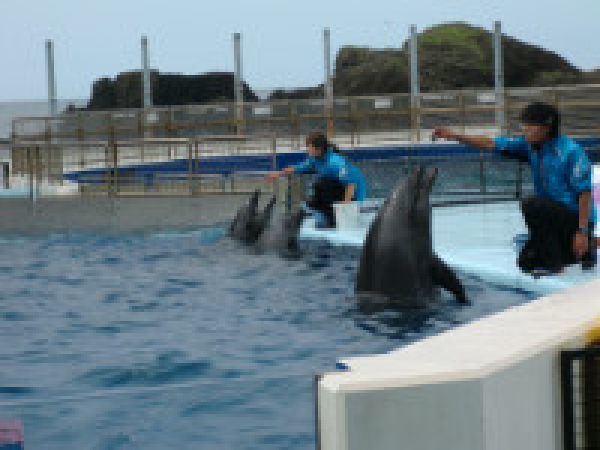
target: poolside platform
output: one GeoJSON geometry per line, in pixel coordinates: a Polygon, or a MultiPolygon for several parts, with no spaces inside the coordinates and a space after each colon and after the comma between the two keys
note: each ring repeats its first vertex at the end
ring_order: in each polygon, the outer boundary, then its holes
{"type": "MultiPolygon", "coordinates": [[[[527,231],[516,201],[433,208],[432,228],[434,249],[444,261],[459,272],[479,277],[489,283],[521,289],[540,295],[550,294],[592,280],[600,275],[600,269],[583,271],[580,265],[574,265],[566,268],[562,273],[535,278],[531,275],[522,273],[516,265],[518,250],[517,241],[525,236],[527,231]]],[[[301,239],[322,239],[336,245],[362,246],[375,213],[371,214],[362,227],[330,230],[316,229],[311,218],[306,221],[301,232],[301,239]]]]}
{"type": "MultiPolygon", "coordinates": [[[[581,448],[595,436],[583,432],[596,426],[600,403],[589,388],[600,370],[600,305],[599,301],[600,270],[583,271],[579,264],[569,267],[561,274],[536,278],[520,272],[516,265],[517,252],[526,232],[517,201],[470,205],[434,207],[432,217],[433,247],[442,259],[459,272],[481,278],[484,282],[527,291],[537,295],[537,299],[446,331],[384,354],[340,358],[335,370],[317,375],[316,394],[318,445],[319,450],[393,450],[399,448],[426,450],[503,450],[507,449],[556,450],[581,448]]],[[[308,220],[301,232],[302,239],[324,239],[335,245],[362,246],[374,213],[359,226],[335,230],[319,230],[308,220]]]]}

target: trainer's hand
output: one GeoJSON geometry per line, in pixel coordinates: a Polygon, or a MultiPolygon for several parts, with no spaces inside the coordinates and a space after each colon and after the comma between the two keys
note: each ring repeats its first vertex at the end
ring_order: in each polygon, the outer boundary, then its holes
{"type": "Polygon", "coordinates": [[[443,139],[454,140],[456,136],[456,133],[450,129],[445,127],[435,127],[432,134],[432,139],[437,139],[441,138],[443,139]]]}
{"type": "Polygon", "coordinates": [[[272,171],[274,172],[270,172],[265,178],[264,181],[268,183],[272,183],[273,182],[280,176],[280,172],[278,171],[272,171]]]}
{"type": "Polygon", "coordinates": [[[580,258],[583,256],[588,249],[589,242],[588,237],[582,232],[578,230],[575,235],[573,244],[574,248],[574,252],[577,257],[580,258]]]}

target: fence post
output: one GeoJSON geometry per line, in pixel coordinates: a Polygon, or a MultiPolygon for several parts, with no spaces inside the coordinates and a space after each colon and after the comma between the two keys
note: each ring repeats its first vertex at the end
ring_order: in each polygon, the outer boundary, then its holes
{"type": "Polygon", "coordinates": [[[10,173],[10,167],[8,163],[3,163],[3,179],[4,189],[9,189],[10,187],[10,179],[9,181],[10,173]]]}
{"type": "Polygon", "coordinates": [[[497,20],[494,24],[494,35],[493,39],[494,53],[495,92],[496,105],[496,125],[501,133],[505,126],[504,88],[503,59],[502,54],[502,41],[501,22],[497,20]]]}
{"type": "Polygon", "coordinates": [[[349,98],[350,106],[350,115],[349,113],[351,125],[351,135],[352,147],[360,145],[360,136],[359,117],[358,108],[356,103],[356,99],[349,98]]]}
{"type": "Polygon", "coordinates": [[[26,160],[26,172],[28,176],[29,180],[29,196],[31,204],[33,206],[34,198],[34,189],[33,172],[32,155],[31,144],[26,147],[26,152],[25,156],[26,160]]]}
{"type": "Polygon", "coordinates": [[[108,112],[109,130],[109,146],[112,150],[113,179],[111,185],[109,189],[110,196],[114,196],[118,195],[119,187],[118,164],[118,150],[116,141],[115,132],[112,114],[108,112]]]}
{"type": "Polygon", "coordinates": [[[480,189],[482,194],[486,194],[487,193],[487,189],[485,175],[484,158],[482,154],[480,154],[480,189]]]}
{"type": "Polygon", "coordinates": [[[330,40],[330,28],[325,28],[323,33],[324,45],[324,87],[326,126],[327,134],[331,139],[334,136],[335,132],[333,116],[333,110],[334,106],[333,101],[333,90],[330,66],[331,67],[330,59],[331,61],[330,40]]]}
{"type": "Polygon", "coordinates": [[[39,197],[39,185],[41,181],[41,175],[40,152],[40,146],[39,144],[35,146],[34,160],[35,180],[35,198],[36,202],[39,197]]]}
{"type": "Polygon", "coordinates": [[[553,90],[553,102],[555,107],[560,111],[560,97],[559,92],[555,87],[553,90]]]}
{"type": "Polygon", "coordinates": [[[293,176],[289,175],[286,178],[287,182],[286,191],[286,212],[291,212],[292,208],[292,199],[293,195],[292,190],[292,177],[293,176]]]}
{"type": "Polygon", "coordinates": [[[193,142],[194,147],[195,163],[195,170],[197,175],[194,180],[194,186],[196,195],[202,189],[202,185],[201,162],[199,152],[199,143],[196,139],[193,142]]]}
{"type": "Polygon", "coordinates": [[[461,129],[461,131],[464,135],[466,131],[466,109],[464,97],[464,91],[460,91],[458,95],[459,105],[459,117],[461,129]]]}
{"type": "Polygon", "coordinates": [[[520,160],[518,163],[517,175],[516,196],[517,200],[520,200],[522,197],[522,190],[523,178],[522,174],[523,170],[523,164],[520,160]]]}
{"type": "Polygon", "coordinates": [[[188,149],[188,174],[189,192],[192,197],[195,194],[194,179],[194,167],[193,148],[192,144],[189,140],[187,145],[188,149]]]}
{"type": "Polygon", "coordinates": [[[146,139],[144,138],[141,139],[140,154],[140,159],[142,163],[145,162],[145,151],[146,139]]]}
{"type": "Polygon", "coordinates": [[[418,52],[417,33],[415,24],[410,26],[410,70],[411,92],[411,113],[413,132],[413,141],[420,142],[420,103],[418,59],[418,52]]]}
{"type": "Polygon", "coordinates": [[[54,63],[54,46],[52,40],[46,40],[46,57],[47,67],[48,89],[48,104],[49,114],[53,116],[58,112],[57,104],[56,85],[56,81],[54,63]]]}
{"type": "Polygon", "coordinates": [[[234,43],[234,85],[235,107],[235,114],[236,134],[241,135],[245,134],[244,119],[244,109],[243,86],[242,52],[241,43],[241,33],[234,33],[233,37],[234,43]]]}

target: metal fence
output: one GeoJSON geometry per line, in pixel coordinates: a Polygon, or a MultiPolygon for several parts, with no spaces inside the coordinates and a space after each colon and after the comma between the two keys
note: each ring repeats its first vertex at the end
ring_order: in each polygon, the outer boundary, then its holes
{"type": "Polygon", "coordinates": [[[369,179],[371,197],[385,197],[401,176],[417,164],[435,164],[440,166],[440,175],[432,198],[441,205],[457,202],[519,198],[532,190],[529,170],[521,163],[503,161],[475,152],[446,152],[437,144],[435,152],[421,152],[422,148],[409,147],[411,142],[424,140],[435,125],[447,125],[466,131],[492,134],[501,131],[515,133],[518,112],[533,99],[555,103],[562,111],[564,132],[573,135],[600,136],[600,84],[568,87],[517,89],[506,90],[502,110],[497,110],[495,93],[488,90],[470,90],[421,94],[417,103],[407,94],[368,97],[336,98],[331,109],[320,99],[244,103],[243,114],[235,114],[236,105],[232,103],[116,111],[71,111],[50,117],[20,118],[13,121],[11,146],[12,182],[24,187],[32,199],[54,193],[69,193],[84,196],[196,196],[206,193],[243,193],[258,189],[274,192],[292,208],[306,196],[307,178],[280,179],[274,186],[263,183],[265,172],[296,162],[290,156],[303,147],[305,134],[316,129],[333,130],[333,139],[347,151],[369,179]],[[387,145],[409,149],[403,154],[379,153],[372,151],[387,145]]]}
{"type": "MultiPolygon", "coordinates": [[[[22,194],[30,199],[3,199],[1,233],[32,234],[94,230],[116,232],[165,228],[187,228],[225,223],[233,217],[250,192],[260,188],[264,200],[275,194],[280,208],[295,209],[306,199],[310,185],[310,176],[296,176],[281,178],[274,184],[264,183],[265,172],[287,165],[293,158],[302,159],[303,153],[277,152],[276,138],[267,136],[261,140],[232,136],[184,139],[153,139],[108,143],[99,142],[52,144],[21,144],[15,147],[14,168],[25,187],[22,194]]],[[[385,198],[397,183],[417,165],[435,165],[440,171],[432,193],[432,205],[437,206],[516,200],[532,192],[531,172],[523,162],[500,159],[488,153],[482,154],[464,146],[435,144],[422,146],[407,145],[403,147],[355,149],[348,155],[369,179],[369,197],[385,198]]],[[[592,159],[598,160],[598,152],[591,152],[592,159]]]]}
{"type": "Polygon", "coordinates": [[[500,107],[497,106],[495,92],[488,90],[466,90],[419,94],[417,101],[411,101],[410,94],[385,95],[362,97],[335,98],[331,107],[322,99],[266,101],[244,103],[238,114],[235,103],[208,104],[111,111],[72,111],[49,117],[17,118],[12,123],[12,143],[35,142],[55,143],[62,142],[105,141],[109,143],[135,139],[189,138],[198,136],[271,134],[277,137],[279,147],[297,149],[303,146],[303,136],[316,129],[327,130],[340,145],[353,146],[420,141],[429,137],[429,130],[435,126],[446,125],[465,130],[478,130],[484,133],[506,132],[513,133],[516,129],[518,114],[527,103],[537,100],[553,103],[562,111],[564,132],[573,135],[600,135],[600,84],[541,88],[507,89],[500,107]]]}
{"type": "Polygon", "coordinates": [[[129,196],[136,195],[169,195],[182,196],[221,192],[249,192],[257,188],[278,191],[281,183],[275,183],[272,188],[263,182],[265,172],[275,169],[277,151],[275,137],[267,135],[250,137],[232,136],[212,136],[189,138],[154,138],[107,142],[103,141],[89,141],[52,143],[38,142],[14,144],[12,148],[12,172],[13,184],[20,183],[28,188],[33,198],[44,194],[44,186],[71,188],[71,192],[83,195],[129,196]]]}
{"type": "MultiPolygon", "coordinates": [[[[264,177],[269,171],[283,167],[303,157],[301,153],[277,152],[277,142],[274,136],[254,137],[221,136],[186,139],[150,139],[109,142],[92,142],[53,144],[21,144],[13,147],[13,179],[20,179],[32,199],[64,193],[79,196],[129,197],[134,196],[197,196],[205,194],[238,194],[249,193],[257,189],[275,194],[289,208],[295,208],[305,198],[311,182],[311,176],[297,176],[280,178],[273,184],[265,184],[264,177]]],[[[369,181],[369,198],[385,198],[402,177],[419,165],[436,165],[440,170],[432,195],[433,204],[449,204],[516,199],[532,191],[531,171],[522,162],[499,159],[490,154],[481,154],[461,146],[436,146],[436,151],[422,152],[409,146],[388,151],[365,150],[347,152],[369,181]]]]}

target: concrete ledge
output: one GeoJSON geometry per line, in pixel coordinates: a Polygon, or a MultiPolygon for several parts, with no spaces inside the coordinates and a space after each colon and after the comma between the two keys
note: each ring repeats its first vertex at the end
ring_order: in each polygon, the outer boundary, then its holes
{"type": "Polygon", "coordinates": [[[41,198],[34,203],[27,199],[0,198],[0,236],[46,235],[50,233],[84,233],[89,232],[110,233],[139,232],[169,229],[171,230],[188,229],[201,226],[207,226],[230,221],[238,207],[249,198],[247,194],[231,194],[204,194],[198,197],[132,197],[128,198],[82,197],[41,198]]]}
{"type": "MultiPolygon", "coordinates": [[[[546,295],[593,279],[600,275],[600,267],[590,271],[582,271],[579,265],[568,267],[560,275],[537,278],[521,272],[516,265],[517,251],[513,239],[518,235],[527,233],[517,202],[498,203],[434,208],[432,222],[434,249],[443,260],[459,272],[480,277],[490,283],[522,289],[540,295],[546,295]]],[[[302,239],[324,239],[334,245],[346,245],[362,247],[367,234],[370,221],[362,219],[363,227],[329,230],[315,229],[313,224],[309,219],[301,231],[302,239]]]]}
{"type": "Polygon", "coordinates": [[[600,310],[600,280],[595,280],[476,321],[383,355],[344,359],[350,371],[326,373],[318,387],[322,450],[349,449],[390,450],[400,448],[424,450],[465,450],[512,449],[545,450],[562,448],[559,355],[560,350],[584,344],[586,335],[599,326],[600,310]]]}

